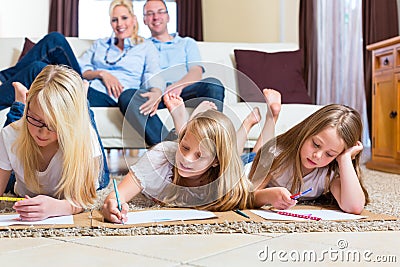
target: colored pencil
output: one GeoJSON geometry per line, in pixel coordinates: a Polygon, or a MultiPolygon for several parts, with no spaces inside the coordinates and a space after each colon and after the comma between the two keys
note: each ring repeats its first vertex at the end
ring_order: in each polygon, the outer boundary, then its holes
{"type": "Polygon", "coordinates": [[[295,194],[289,197],[292,198],[290,199],[296,200],[308,193],[312,191],[313,189],[312,187],[302,192],[295,194]]]}
{"type": "MultiPolygon", "coordinates": [[[[118,210],[121,212],[122,211],[122,207],[120,199],[118,190],[116,181],[114,178],[113,181],[114,189],[115,193],[118,206],[118,210]]],[[[121,219],[121,223],[124,224],[122,217],[121,219]]]]}
{"type": "Polygon", "coordinates": [[[246,218],[251,218],[246,214],[241,211],[242,210],[237,209],[235,210],[234,211],[234,212],[246,218]]]}
{"type": "Polygon", "coordinates": [[[25,198],[15,197],[8,197],[2,196],[1,198],[0,196],[0,201],[5,201],[16,202],[22,200],[26,199],[25,198]]]}

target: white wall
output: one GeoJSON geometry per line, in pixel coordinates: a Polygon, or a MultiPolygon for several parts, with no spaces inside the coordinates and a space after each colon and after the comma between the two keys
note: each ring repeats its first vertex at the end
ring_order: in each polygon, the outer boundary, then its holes
{"type": "Polygon", "coordinates": [[[47,33],[48,29],[50,0],[0,0],[0,37],[23,37],[27,36],[32,37],[41,37],[47,33]]]}
{"type": "Polygon", "coordinates": [[[204,41],[221,42],[289,42],[298,43],[298,20],[299,0],[203,0],[203,15],[204,41]]]}
{"type": "Polygon", "coordinates": [[[281,20],[280,26],[281,28],[281,36],[279,41],[283,42],[287,42],[298,43],[299,41],[299,14],[300,0],[280,0],[281,12],[280,20],[281,20]]]}

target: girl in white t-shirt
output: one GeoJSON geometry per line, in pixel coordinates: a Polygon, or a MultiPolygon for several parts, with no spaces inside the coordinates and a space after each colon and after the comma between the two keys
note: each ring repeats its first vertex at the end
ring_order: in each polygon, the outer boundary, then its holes
{"type": "Polygon", "coordinates": [[[118,208],[118,203],[114,192],[107,197],[103,206],[103,214],[106,220],[113,222],[125,221],[128,208],[127,202],[140,192],[167,205],[183,207],[194,207],[207,210],[220,211],[252,207],[252,185],[243,172],[243,166],[237,150],[236,133],[231,120],[222,113],[213,109],[209,109],[194,116],[184,127],[180,133],[178,142],[162,142],[156,145],[142,156],[135,165],[131,166],[130,171],[118,186],[119,195],[122,206],[122,212],[118,208]]]}
{"type": "Polygon", "coordinates": [[[360,167],[360,158],[363,147],[361,142],[363,125],[359,113],[355,110],[344,105],[332,104],[322,108],[286,132],[267,142],[258,152],[252,164],[249,177],[254,184],[258,185],[255,194],[255,206],[269,204],[279,209],[286,209],[296,205],[296,200],[290,199],[292,195],[312,187],[312,191],[305,195],[302,199],[314,199],[326,193],[330,192],[333,196],[342,210],[349,213],[359,214],[369,200],[367,192],[362,182],[360,167]]]}
{"type": "Polygon", "coordinates": [[[49,217],[79,213],[95,202],[98,179],[102,173],[102,159],[101,148],[94,129],[91,125],[88,109],[86,94],[86,89],[80,76],[72,69],[62,66],[48,65],[39,74],[31,85],[26,101],[24,113],[22,118],[2,129],[0,135],[0,196],[4,193],[13,171],[15,175],[14,193],[26,199],[14,203],[13,207],[20,215],[20,219],[30,221],[41,220],[49,217]]]}

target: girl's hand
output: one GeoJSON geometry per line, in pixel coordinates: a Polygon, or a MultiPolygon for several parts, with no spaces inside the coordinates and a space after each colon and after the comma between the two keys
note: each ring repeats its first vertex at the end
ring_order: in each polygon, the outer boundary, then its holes
{"type": "Polygon", "coordinates": [[[278,209],[287,209],[294,206],[297,202],[297,201],[290,198],[291,194],[286,188],[282,187],[270,187],[272,188],[259,189],[261,190],[256,190],[255,194],[255,198],[256,206],[262,206],[266,204],[269,204],[278,209]]]}
{"type": "Polygon", "coordinates": [[[100,78],[101,76],[102,81],[106,87],[107,89],[108,94],[115,97],[116,98],[118,98],[122,92],[124,87],[122,85],[116,77],[110,73],[106,71],[101,71],[100,78]]]}
{"type": "MultiPolygon", "coordinates": [[[[24,221],[36,221],[43,220],[47,218],[56,216],[61,215],[65,215],[69,213],[65,211],[65,204],[64,206],[65,201],[56,199],[48,196],[42,195],[38,195],[38,196],[31,198],[29,196],[25,196],[26,200],[21,200],[15,203],[13,207],[20,216],[20,219],[24,221]]],[[[72,210],[71,212],[68,214],[72,214],[72,210]]]]}
{"type": "Polygon", "coordinates": [[[339,164],[340,162],[340,161],[346,158],[350,158],[350,160],[353,160],[357,154],[358,154],[363,150],[363,146],[362,142],[358,141],[357,141],[356,145],[347,149],[340,154],[336,159],[338,162],[339,164]]]}
{"type": "Polygon", "coordinates": [[[274,188],[268,188],[272,190],[270,190],[270,204],[274,207],[278,209],[287,209],[294,206],[297,202],[297,201],[290,198],[291,194],[286,188],[282,187],[276,187],[274,188]]]}
{"type": "Polygon", "coordinates": [[[122,207],[122,211],[120,212],[118,208],[118,204],[116,199],[111,197],[106,199],[103,205],[102,212],[105,219],[106,220],[110,222],[117,223],[127,222],[127,213],[129,208],[127,203],[124,203],[120,206],[122,207]]]}
{"type": "Polygon", "coordinates": [[[140,183],[133,173],[129,172],[118,185],[119,197],[122,204],[121,207],[122,211],[119,211],[115,193],[113,192],[108,195],[105,200],[102,208],[102,212],[105,219],[110,222],[119,223],[127,221],[127,213],[129,208],[127,202],[142,191],[142,186],[141,188],[140,183]]]}
{"type": "Polygon", "coordinates": [[[361,185],[357,174],[352,162],[356,155],[362,151],[363,147],[362,143],[358,141],[355,146],[348,148],[337,157],[336,160],[339,166],[339,177],[331,182],[330,186],[330,190],[338,203],[340,208],[345,212],[350,213],[356,214],[360,214],[364,207],[366,199],[361,185]]]}

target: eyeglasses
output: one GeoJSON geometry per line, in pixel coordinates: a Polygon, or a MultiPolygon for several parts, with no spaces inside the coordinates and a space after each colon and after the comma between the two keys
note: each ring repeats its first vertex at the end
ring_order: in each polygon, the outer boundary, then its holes
{"type": "Polygon", "coordinates": [[[155,12],[150,11],[144,14],[143,15],[147,17],[152,17],[156,14],[159,15],[163,15],[168,13],[168,11],[166,10],[157,10],[159,11],[155,12]]]}
{"type": "Polygon", "coordinates": [[[52,132],[56,132],[55,131],[52,127],[50,127],[46,124],[28,115],[26,115],[26,118],[27,122],[36,127],[41,128],[45,127],[48,131],[52,132]]]}

